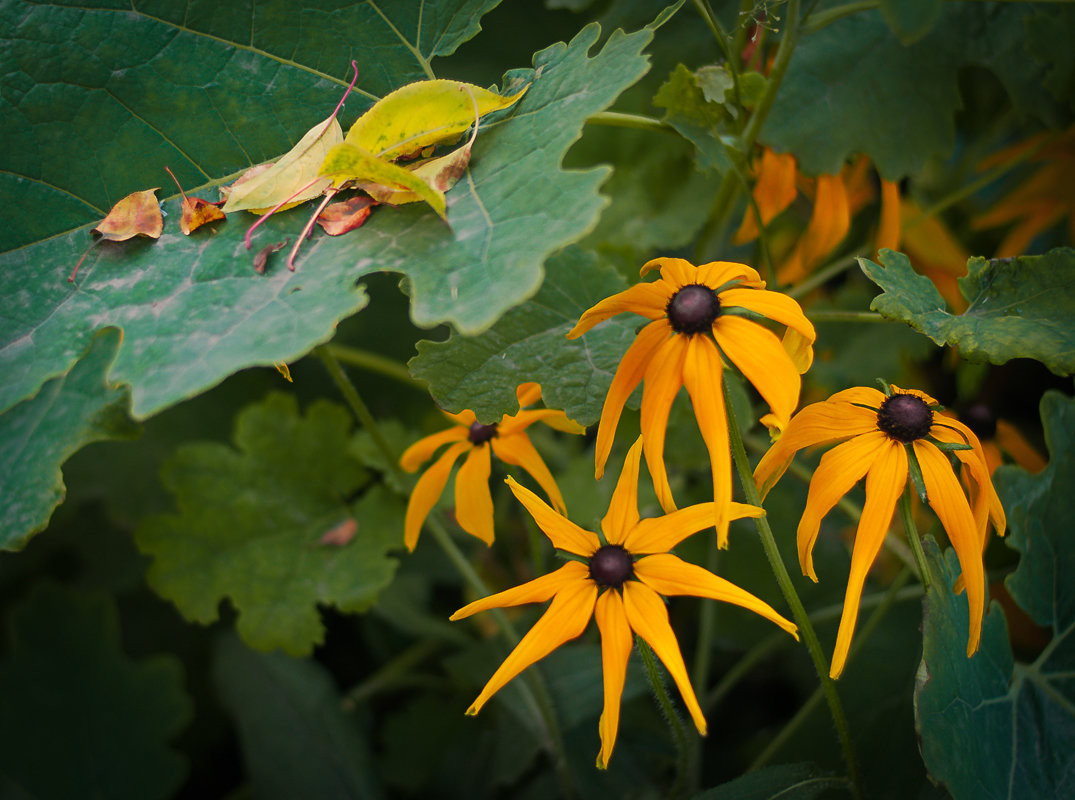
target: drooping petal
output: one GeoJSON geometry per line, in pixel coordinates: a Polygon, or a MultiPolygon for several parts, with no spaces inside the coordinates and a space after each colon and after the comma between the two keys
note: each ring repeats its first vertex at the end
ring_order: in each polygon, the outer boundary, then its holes
{"type": "Polygon", "coordinates": [[[520,585],[475,601],[458,610],[448,618],[453,622],[480,612],[494,608],[502,608],[535,603],[544,603],[566,587],[589,579],[588,567],[579,561],[568,561],[554,572],[544,575],[520,585]]]}
{"type": "Polygon", "coordinates": [[[405,516],[405,546],[411,551],[415,549],[423,523],[438,500],[446,484],[452,467],[459,456],[471,447],[470,442],[464,441],[453,445],[440,456],[419,479],[411,493],[405,516]]]}
{"type": "Polygon", "coordinates": [[[683,370],[683,381],[690,397],[698,425],[709,454],[714,501],[712,507],[714,514],[710,521],[717,531],[718,548],[727,547],[729,518],[727,512],[732,496],[732,480],[729,437],[722,385],[723,364],[716,346],[707,336],[695,336],[690,339],[683,370]]]}
{"type": "Polygon", "coordinates": [[[846,188],[840,175],[823,175],[818,176],[812,217],[802,240],[802,268],[807,272],[815,266],[843,240],[850,228],[850,213],[846,188]]]}
{"type": "Polygon", "coordinates": [[[937,415],[930,432],[938,441],[969,444],[974,448],[970,451],[955,451],[956,457],[966,465],[977,487],[974,493],[973,512],[983,549],[986,545],[988,532],[986,527],[990,521],[999,536],[1003,536],[1006,528],[1005,514],[992,482],[990,472],[982,444],[974,432],[962,422],[947,415],[937,415]]]}
{"type": "Polygon", "coordinates": [[[465,409],[457,414],[442,410],[441,412],[448,421],[455,425],[461,426],[465,430],[469,430],[472,424],[476,422],[476,416],[472,410],[465,409]]]}
{"type": "MultiPolygon", "coordinates": [[[[778,214],[788,207],[795,199],[797,191],[795,182],[796,172],[796,164],[794,156],[790,154],[779,154],[767,148],[763,151],[757,173],[757,179],[752,193],[763,225],[767,225],[778,214]]],[[[758,235],[758,227],[753,209],[748,208],[742,223],[733,238],[733,243],[741,244],[754,240],[758,235]]]]}
{"type": "Polygon", "coordinates": [[[639,520],[639,514],[637,506],[637,491],[640,462],[642,451],[642,438],[640,435],[629,450],[607,511],[601,522],[602,529],[607,543],[623,545],[629,533],[639,520]]]}
{"type": "Polygon", "coordinates": [[[776,322],[796,330],[810,342],[816,341],[816,332],[814,326],[805,315],[797,301],[787,295],[773,291],[733,287],[720,293],[719,298],[722,307],[741,307],[758,313],[776,322]]]}
{"type": "Polygon", "coordinates": [[[633,646],[633,638],[619,591],[607,590],[597,598],[594,615],[601,635],[604,704],[599,724],[601,747],[597,760],[597,769],[606,769],[617,737],[621,702],[629,657],[633,646]]]}
{"type": "Polygon", "coordinates": [[[667,320],[656,320],[642,329],[621,360],[605,398],[598,427],[595,448],[595,480],[603,476],[605,463],[611,450],[620,416],[627,399],[642,380],[656,352],[673,333],[667,320]]]}
{"type": "Polygon", "coordinates": [[[696,282],[703,284],[714,290],[733,280],[738,281],[738,286],[755,289],[762,289],[766,284],[755,269],[747,265],[735,262],[717,261],[699,266],[696,275],[696,282]]]}
{"type": "Polygon", "coordinates": [[[547,466],[524,432],[514,435],[497,437],[489,441],[494,453],[506,463],[521,467],[528,472],[546,493],[556,510],[563,515],[567,513],[563,498],[556,482],[547,466]]]}
{"type": "Polygon", "coordinates": [[[858,614],[865,579],[885,540],[897,501],[907,482],[908,464],[904,446],[891,441],[889,446],[883,448],[871,467],[866,480],[866,499],[854,541],[850,570],[840,624],[829,674],[834,679],[839,677],[845,666],[858,614]]]}
{"type": "Polygon", "coordinates": [[[539,401],[542,396],[542,391],[540,385],[535,382],[525,382],[518,385],[516,389],[517,399],[521,410],[539,401]]]}
{"type": "Polygon", "coordinates": [[[629,580],[623,584],[623,601],[627,619],[632,629],[646,641],[663,663],[679,689],[684,702],[700,734],[705,735],[707,731],[706,722],[690,682],[676,637],[671,627],[665,603],[659,595],[641,582],[629,580]]]}
{"type": "Polygon", "coordinates": [[[667,423],[672,403],[682,384],[684,363],[690,337],[677,335],[665,341],[654,356],[646,373],[641,404],[641,417],[640,424],[646,461],[658,499],[663,509],[668,512],[676,509],[663,459],[663,454],[667,423]]]}
{"type": "Polygon", "coordinates": [[[717,319],[713,327],[714,336],[721,350],[755,387],[778,419],[789,420],[798,403],[801,381],[798,370],[780,341],[771,331],[752,321],[739,317],[724,315],[717,319]]]}
{"type": "Polygon", "coordinates": [[[408,472],[414,472],[424,463],[429,460],[440,447],[446,444],[466,440],[469,429],[461,427],[453,427],[420,439],[405,450],[400,459],[400,466],[408,472]]]}
{"type": "Polygon", "coordinates": [[[812,561],[812,550],[817,538],[822,519],[843,496],[867,473],[878,458],[889,449],[896,448],[902,450],[902,446],[892,441],[883,432],[876,431],[856,437],[834,448],[823,456],[810,482],[807,503],[799,523],[797,533],[798,554],[803,573],[816,582],[817,578],[812,561]]]}
{"type": "Polygon", "coordinates": [[[650,283],[638,283],[628,289],[613,295],[600,301],[583,313],[577,324],[566,334],[566,338],[571,339],[577,338],[598,324],[620,313],[629,312],[638,314],[652,320],[656,320],[665,316],[665,311],[673,292],[660,281],[650,283]]]}
{"type": "Polygon", "coordinates": [[[901,223],[901,208],[899,188],[898,183],[881,179],[881,203],[880,220],[876,240],[877,251],[884,248],[895,250],[899,247],[901,223]]]}
{"type": "Polygon", "coordinates": [[[491,545],[495,537],[492,499],[488,483],[491,470],[491,454],[488,444],[472,448],[457,473],[455,483],[455,519],[463,530],[491,545]]]}
{"type": "Polygon", "coordinates": [[[670,293],[669,297],[682,286],[695,283],[697,267],[682,258],[664,257],[658,257],[647,262],[640,270],[640,276],[644,276],[654,269],[659,269],[661,274],[660,280],[666,284],[670,293]]]}
{"type": "Polygon", "coordinates": [[[578,637],[586,628],[593,613],[598,589],[595,582],[587,580],[581,580],[562,587],[556,594],[548,609],[524,637],[496,671],[466,713],[471,716],[477,714],[488,700],[509,681],[529,666],[542,658],[565,642],[578,637]]]}
{"type": "Polygon", "coordinates": [[[1012,457],[1016,463],[1033,474],[1041,473],[1047,466],[1047,460],[1030,444],[1017,427],[1002,419],[998,419],[996,423],[996,433],[995,440],[998,446],[1012,457]]]}
{"type": "Polygon", "coordinates": [[[958,557],[967,594],[970,626],[966,655],[971,656],[978,648],[984,610],[985,580],[981,546],[974,519],[966,496],[946,456],[934,446],[920,440],[913,445],[920,464],[930,506],[938,516],[958,557]]]}
{"type": "Polygon", "coordinates": [[[685,561],[672,554],[657,554],[640,559],[635,564],[634,571],[637,578],[661,595],[668,596],[687,595],[707,598],[729,603],[745,608],[769,620],[797,638],[798,634],[796,625],[782,616],[768,604],[732,583],[715,575],[701,567],[685,561]]]}
{"type": "MultiPolygon", "coordinates": [[[[716,511],[714,503],[707,502],[693,505],[659,517],[641,520],[632,530],[622,545],[632,554],[647,554],[668,552],[691,535],[712,526],[716,511]]],[[[729,521],[744,518],[756,518],[766,515],[763,508],[731,501],[726,510],[726,516],[729,521]]]]}
{"type": "Polygon", "coordinates": [[[514,434],[523,431],[534,423],[541,422],[560,431],[577,434],[585,433],[585,428],[577,423],[567,418],[563,411],[552,409],[533,409],[521,411],[514,415],[505,417],[498,426],[499,432],[504,435],[514,434]]]}
{"type": "Polygon", "coordinates": [[[581,556],[589,557],[600,548],[601,544],[597,536],[591,532],[581,528],[551,508],[535,494],[510,477],[505,481],[515,496],[525,507],[540,528],[550,540],[555,548],[581,556]]]}
{"type": "Polygon", "coordinates": [[[804,448],[831,443],[877,430],[877,412],[855,406],[847,402],[835,402],[831,397],[829,401],[812,404],[799,411],[791,420],[781,435],[760,460],[754,471],[755,482],[764,497],[783,474],[797,451],[804,448]]]}

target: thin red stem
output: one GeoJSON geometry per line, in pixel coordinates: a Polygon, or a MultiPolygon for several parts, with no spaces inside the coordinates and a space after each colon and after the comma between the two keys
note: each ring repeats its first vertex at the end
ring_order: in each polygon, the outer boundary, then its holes
{"type": "Polygon", "coordinates": [[[326,195],[305,226],[288,256],[287,263],[289,271],[295,271],[295,267],[294,262],[301,244],[310,234],[317,218],[338,191],[331,187],[326,190],[326,195]]]}

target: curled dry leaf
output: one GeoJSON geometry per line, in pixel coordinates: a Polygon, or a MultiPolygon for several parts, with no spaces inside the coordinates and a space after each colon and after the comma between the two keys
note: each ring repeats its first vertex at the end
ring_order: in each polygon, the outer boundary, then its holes
{"type": "Polygon", "coordinates": [[[350,198],[346,200],[328,205],[321,213],[316,220],[326,234],[334,236],[341,235],[357,228],[364,224],[371,212],[373,206],[378,204],[369,196],[362,195],[350,198]]]}
{"type": "Polygon", "coordinates": [[[93,230],[105,239],[113,241],[124,241],[137,236],[144,236],[155,239],[161,236],[163,229],[163,219],[159,203],[155,195],[157,188],[131,193],[113,206],[109,213],[93,230]]]}
{"type": "Polygon", "coordinates": [[[252,168],[231,186],[223,210],[226,214],[243,209],[260,214],[279,206],[282,211],[318,196],[331,184],[327,178],[319,178],[318,170],[330,149],[344,139],[342,129],[334,116],[320,122],[308,131],[290,151],[265,169],[254,173],[252,168]]]}
{"type": "Polygon", "coordinates": [[[175,182],[182,196],[180,229],[184,234],[189,236],[191,232],[207,223],[224,219],[225,215],[215,204],[200,198],[189,198],[172,171],[166,166],[166,170],[175,182]]]}
{"type": "Polygon", "coordinates": [[[290,373],[289,366],[284,362],[274,362],[273,365],[276,369],[287,382],[294,383],[290,373]]]}
{"type": "Polygon", "coordinates": [[[260,274],[264,273],[268,259],[271,254],[284,248],[290,243],[290,239],[270,244],[262,248],[254,257],[253,263],[255,271],[260,274]]]}

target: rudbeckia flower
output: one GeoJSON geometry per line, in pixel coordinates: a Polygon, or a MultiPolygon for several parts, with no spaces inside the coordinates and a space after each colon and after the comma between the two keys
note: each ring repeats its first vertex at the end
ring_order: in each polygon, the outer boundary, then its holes
{"type": "Polygon", "coordinates": [[[470,409],[454,415],[445,411],[445,416],[454,423],[453,427],[422,439],[410,446],[401,456],[400,464],[407,472],[414,472],[444,445],[448,447],[418,481],[410,497],[405,518],[405,543],[410,551],[416,546],[422,525],[443,491],[455,461],[466,454],[455,480],[455,517],[462,529],[489,544],[494,540],[493,507],[488,481],[491,471],[491,454],[495,454],[505,463],[521,467],[533,477],[561,513],[566,513],[562,496],[548,468],[529,439],[525,429],[537,421],[562,431],[581,434],[585,429],[566,417],[564,412],[551,409],[525,409],[541,399],[541,389],[537,383],[523,383],[516,388],[520,411],[513,415],[505,415],[499,423],[480,424],[470,409]]]}
{"type": "Polygon", "coordinates": [[[601,478],[625,402],[640,382],[645,381],[641,406],[641,427],[645,456],[661,506],[667,513],[676,509],[663,460],[666,427],[671,405],[681,386],[685,385],[710,456],[714,496],[714,521],[720,547],[727,547],[728,518],[724,512],[732,496],[730,450],[722,389],[724,358],[734,364],[757,389],[772,411],[761,420],[769,427],[779,429],[787,422],[798,403],[802,373],[810,367],[815,330],[794,299],[764,289],[765,283],[752,267],[732,262],[714,262],[697,267],[680,258],[658,258],[644,265],[642,275],[659,267],[661,277],[652,283],[641,283],[603,300],[587,310],[566,337],[574,339],[601,322],[623,312],[634,312],[652,320],[640,332],[622,359],[608,391],[599,422],[596,442],[595,477],[601,478]],[[759,316],[787,327],[783,341],[758,321],[759,316]]]}
{"type": "Polygon", "coordinates": [[[964,423],[939,413],[937,401],[925,393],[891,386],[891,395],[866,387],[848,389],[801,410],[758,464],[753,476],[763,496],[780,478],[799,449],[816,445],[844,442],[824,455],[810,482],[806,506],[797,530],[798,553],[803,572],[817,582],[811,555],[823,516],[865,475],[866,498],[852,548],[851,567],[830,673],[834,679],[841,674],[849,651],[865,578],[885,539],[897,501],[908,482],[912,460],[918,464],[928,503],[940,520],[959,559],[971,617],[966,655],[971,656],[978,648],[985,598],[985,577],[982,556],[990,522],[999,535],[1004,535],[1005,515],[992,484],[980,441],[964,423]],[[969,478],[967,493],[949,459],[950,453],[958,459],[969,478]]]}
{"type": "MultiPolygon", "coordinates": [[[[581,635],[595,616],[601,638],[605,706],[599,724],[601,746],[596,765],[605,769],[612,754],[618,730],[620,703],[634,634],[644,640],[661,659],[675,683],[700,734],[706,735],[706,722],[694,692],[662,596],[690,595],[728,602],[754,611],[797,637],[797,627],[760,599],[731,583],[668,552],[688,536],[712,524],[712,503],[694,505],[659,518],[641,519],[637,507],[637,484],[641,451],[639,440],[630,450],[606,514],[601,523],[602,536],[580,528],[556,512],[533,493],[508,478],[510,488],[555,547],[574,558],[554,572],[465,606],[450,617],[455,621],[484,610],[552,600],[546,611],[499,667],[466,713],[475,716],[493,695],[518,674],[562,644],[581,635]]],[[[727,516],[734,518],[761,516],[763,509],[733,502],[727,516]]]]}

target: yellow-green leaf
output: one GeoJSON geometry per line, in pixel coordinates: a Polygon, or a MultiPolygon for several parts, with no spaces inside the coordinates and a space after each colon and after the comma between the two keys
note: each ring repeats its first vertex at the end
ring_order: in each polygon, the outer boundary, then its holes
{"type": "Polygon", "coordinates": [[[260,214],[273,208],[286,200],[290,200],[283,208],[288,208],[321,195],[330,184],[328,179],[318,179],[320,167],[330,149],[344,140],[342,128],[333,116],[320,122],[308,131],[293,148],[270,167],[247,180],[237,183],[231,191],[223,208],[224,213],[242,210],[248,210],[260,214]]]}
{"type": "Polygon", "coordinates": [[[522,97],[528,87],[511,96],[502,96],[472,84],[449,80],[440,79],[410,83],[385,96],[359,118],[347,133],[346,142],[384,159],[392,159],[450,139],[464,132],[475,121],[475,106],[479,117],[497,110],[509,107],[522,97]]]}
{"type": "Polygon", "coordinates": [[[431,186],[415,173],[377,157],[359,147],[343,141],[331,149],[325,158],[319,174],[338,186],[347,181],[378,184],[408,190],[430,205],[441,218],[445,218],[446,208],[444,194],[431,186]]]}

